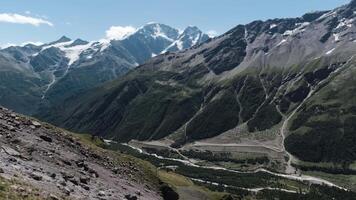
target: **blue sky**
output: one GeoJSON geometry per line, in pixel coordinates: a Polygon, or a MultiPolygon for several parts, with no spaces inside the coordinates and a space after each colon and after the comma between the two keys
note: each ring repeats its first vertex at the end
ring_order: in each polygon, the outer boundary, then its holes
{"type": "Polygon", "coordinates": [[[158,22],[182,29],[189,25],[196,25],[204,31],[214,31],[220,34],[239,24],[244,24],[259,19],[266,20],[264,19],[283,17],[295,17],[311,11],[331,9],[349,2],[351,0],[62,0],[58,1],[42,0],[0,0],[0,45],[13,44],[19,44],[30,41],[37,42],[37,41],[44,42],[52,41],[63,35],[73,38],[80,38],[88,40],[97,40],[105,37],[107,30],[113,26],[128,26],[139,27],[149,22],[158,22]]]}

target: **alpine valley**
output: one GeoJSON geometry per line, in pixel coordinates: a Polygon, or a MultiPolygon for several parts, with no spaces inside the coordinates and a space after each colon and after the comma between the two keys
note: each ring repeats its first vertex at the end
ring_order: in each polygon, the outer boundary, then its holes
{"type": "MultiPolygon", "coordinates": [[[[154,199],[159,194],[165,199],[338,199],[356,200],[356,1],[352,0],[349,4],[327,11],[308,13],[300,17],[257,21],[237,26],[220,36],[211,38],[194,26],[181,31],[159,23],[149,23],[121,40],[89,42],[62,37],[57,41],[40,46],[30,45],[5,48],[0,51],[0,104],[17,112],[30,115],[39,119],[74,132],[94,135],[90,139],[83,140],[87,135],[70,134],[80,142],[87,142],[105,152],[116,152],[136,181],[132,184],[140,188],[148,185],[142,197],[129,186],[127,199],[154,199]],[[105,141],[95,146],[95,138],[101,138],[105,141]]],[[[8,132],[34,128],[41,139],[46,141],[44,129],[52,135],[55,128],[50,125],[34,127],[34,122],[23,119],[25,125],[16,129],[16,115],[12,116],[10,111],[3,109],[4,122],[8,121],[11,126],[6,125],[0,126],[0,144],[13,139],[2,140],[8,132]]],[[[102,163],[98,157],[89,156],[88,162],[102,163]]],[[[116,199],[109,196],[97,196],[92,192],[90,198],[116,199]]],[[[61,131],[53,135],[55,143],[64,143],[58,137],[61,131]]],[[[26,145],[21,140],[12,152],[26,145]]],[[[109,166],[115,169],[108,157],[109,166]]],[[[74,194],[81,196],[80,190],[74,194]]],[[[69,194],[68,198],[77,198],[69,194]]]]}

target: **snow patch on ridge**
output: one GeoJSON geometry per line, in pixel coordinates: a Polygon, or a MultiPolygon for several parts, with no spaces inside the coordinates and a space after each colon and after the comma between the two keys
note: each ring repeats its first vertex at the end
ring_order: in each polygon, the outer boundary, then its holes
{"type": "Polygon", "coordinates": [[[303,23],[299,23],[295,24],[296,28],[292,30],[288,30],[283,33],[284,36],[292,36],[298,33],[300,33],[304,32],[306,27],[310,25],[310,23],[309,22],[305,22],[303,23]]]}
{"type": "Polygon", "coordinates": [[[175,41],[164,50],[160,53],[162,54],[165,53],[171,48],[175,46],[179,49],[177,50],[183,50],[183,41],[179,40],[178,40],[176,41],[175,41]]]}
{"type": "Polygon", "coordinates": [[[202,37],[202,35],[200,32],[193,40],[191,37],[192,42],[192,46],[196,45],[201,37],[202,37]]]}
{"type": "Polygon", "coordinates": [[[67,48],[60,48],[61,50],[65,52],[66,56],[69,60],[68,66],[69,65],[71,65],[80,58],[80,54],[91,46],[92,43],[89,43],[85,45],[80,45],[67,48]]]}
{"type": "Polygon", "coordinates": [[[336,48],[334,48],[326,52],[326,55],[328,55],[332,53],[336,48]]]}
{"type": "Polygon", "coordinates": [[[328,12],[319,17],[318,20],[322,20],[326,18],[332,16],[334,16],[338,13],[335,11],[332,11],[328,12]]]}
{"type": "Polygon", "coordinates": [[[283,44],[287,42],[287,40],[286,39],[282,39],[284,40],[280,40],[282,41],[278,43],[277,46],[277,47],[282,45],[283,44]]]}
{"type": "Polygon", "coordinates": [[[340,34],[333,34],[335,42],[341,41],[340,40],[340,34]]]}
{"type": "Polygon", "coordinates": [[[343,18],[340,22],[336,28],[337,29],[344,28],[342,27],[348,26],[346,27],[351,28],[353,24],[352,23],[356,20],[352,18],[353,19],[349,19],[343,18]]]}
{"type": "Polygon", "coordinates": [[[84,51],[91,47],[91,45],[94,43],[92,42],[87,43],[89,44],[83,45],[69,46],[75,41],[70,41],[68,42],[56,43],[56,44],[44,46],[41,50],[42,51],[52,47],[58,48],[65,53],[66,59],[67,57],[69,61],[68,63],[69,67],[71,65],[80,58],[80,54],[84,51]]]}
{"type": "Polygon", "coordinates": [[[278,26],[277,24],[271,24],[270,27],[270,29],[272,29],[278,26]]]}
{"type": "Polygon", "coordinates": [[[154,28],[155,31],[153,35],[151,36],[156,39],[156,38],[161,37],[173,42],[174,41],[171,37],[170,39],[165,33],[164,35],[164,31],[163,33],[159,24],[156,24],[156,26],[154,28]]]}

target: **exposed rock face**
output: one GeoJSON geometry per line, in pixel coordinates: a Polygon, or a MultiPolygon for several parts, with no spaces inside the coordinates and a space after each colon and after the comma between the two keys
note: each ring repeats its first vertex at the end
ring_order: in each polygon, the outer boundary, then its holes
{"type": "Polygon", "coordinates": [[[39,190],[39,195],[44,199],[62,199],[66,198],[75,199],[123,199],[127,198],[132,199],[136,198],[132,194],[140,194],[146,199],[156,200],[161,198],[158,192],[154,191],[155,186],[153,184],[150,191],[146,185],[151,184],[139,178],[145,176],[138,166],[133,170],[130,163],[126,161],[121,161],[117,158],[113,157],[114,153],[109,153],[105,151],[91,147],[82,143],[70,134],[60,129],[55,128],[49,125],[40,123],[14,113],[0,106],[0,176],[9,179],[14,179],[20,182],[24,182],[29,185],[39,190]]]}

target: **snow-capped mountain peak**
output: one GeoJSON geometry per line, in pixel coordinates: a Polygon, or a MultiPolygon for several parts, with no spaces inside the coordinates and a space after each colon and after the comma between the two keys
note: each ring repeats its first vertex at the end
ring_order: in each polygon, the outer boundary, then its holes
{"type": "Polygon", "coordinates": [[[84,41],[84,40],[77,38],[79,39],[74,40],[68,47],[76,46],[81,45],[85,45],[89,43],[88,41],[84,41]]]}
{"type": "Polygon", "coordinates": [[[166,49],[161,52],[164,53],[168,51],[179,51],[184,49],[189,48],[195,45],[203,42],[209,39],[210,37],[206,34],[203,33],[198,27],[194,26],[188,26],[185,30],[181,32],[177,39],[169,46],[166,49]]]}
{"type": "Polygon", "coordinates": [[[136,31],[137,32],[131,35],[140,34],[141,34],[145,36],[146,37],[151,37],[155,39],[159,38],[163,39],[162,38],[173,42],[173,41],[177,39],[179,35],[179,31],[178,30],[167,25],[166,25],[159,23],[152,22],[148,23],[144,26],[140,28],[136,31]]]}
{"type": "Polygon", "coordinates": [[[65,36],[62,36],[61,38],[53,42],[49,43],[48,44],[48,45],[52,45],[60,43],[68,42],[73,41],[71,39],[65,36]]]}
{"type": "Polygon", "coordinates": [[[93,42],[88,42],[81,39],[71,40],[64,36],[58,40],[54,42],[50,43],[46,45],[43,45],[40,52],[34,55],[35,56],[39,55],[39,54],[47,49],[52,48],[57,48],[63,52],[65,56],[68,60],[68,66],[72,65],[74,63],[79,59],[82,52],[86,50],[92,46],[93,42]]]}

